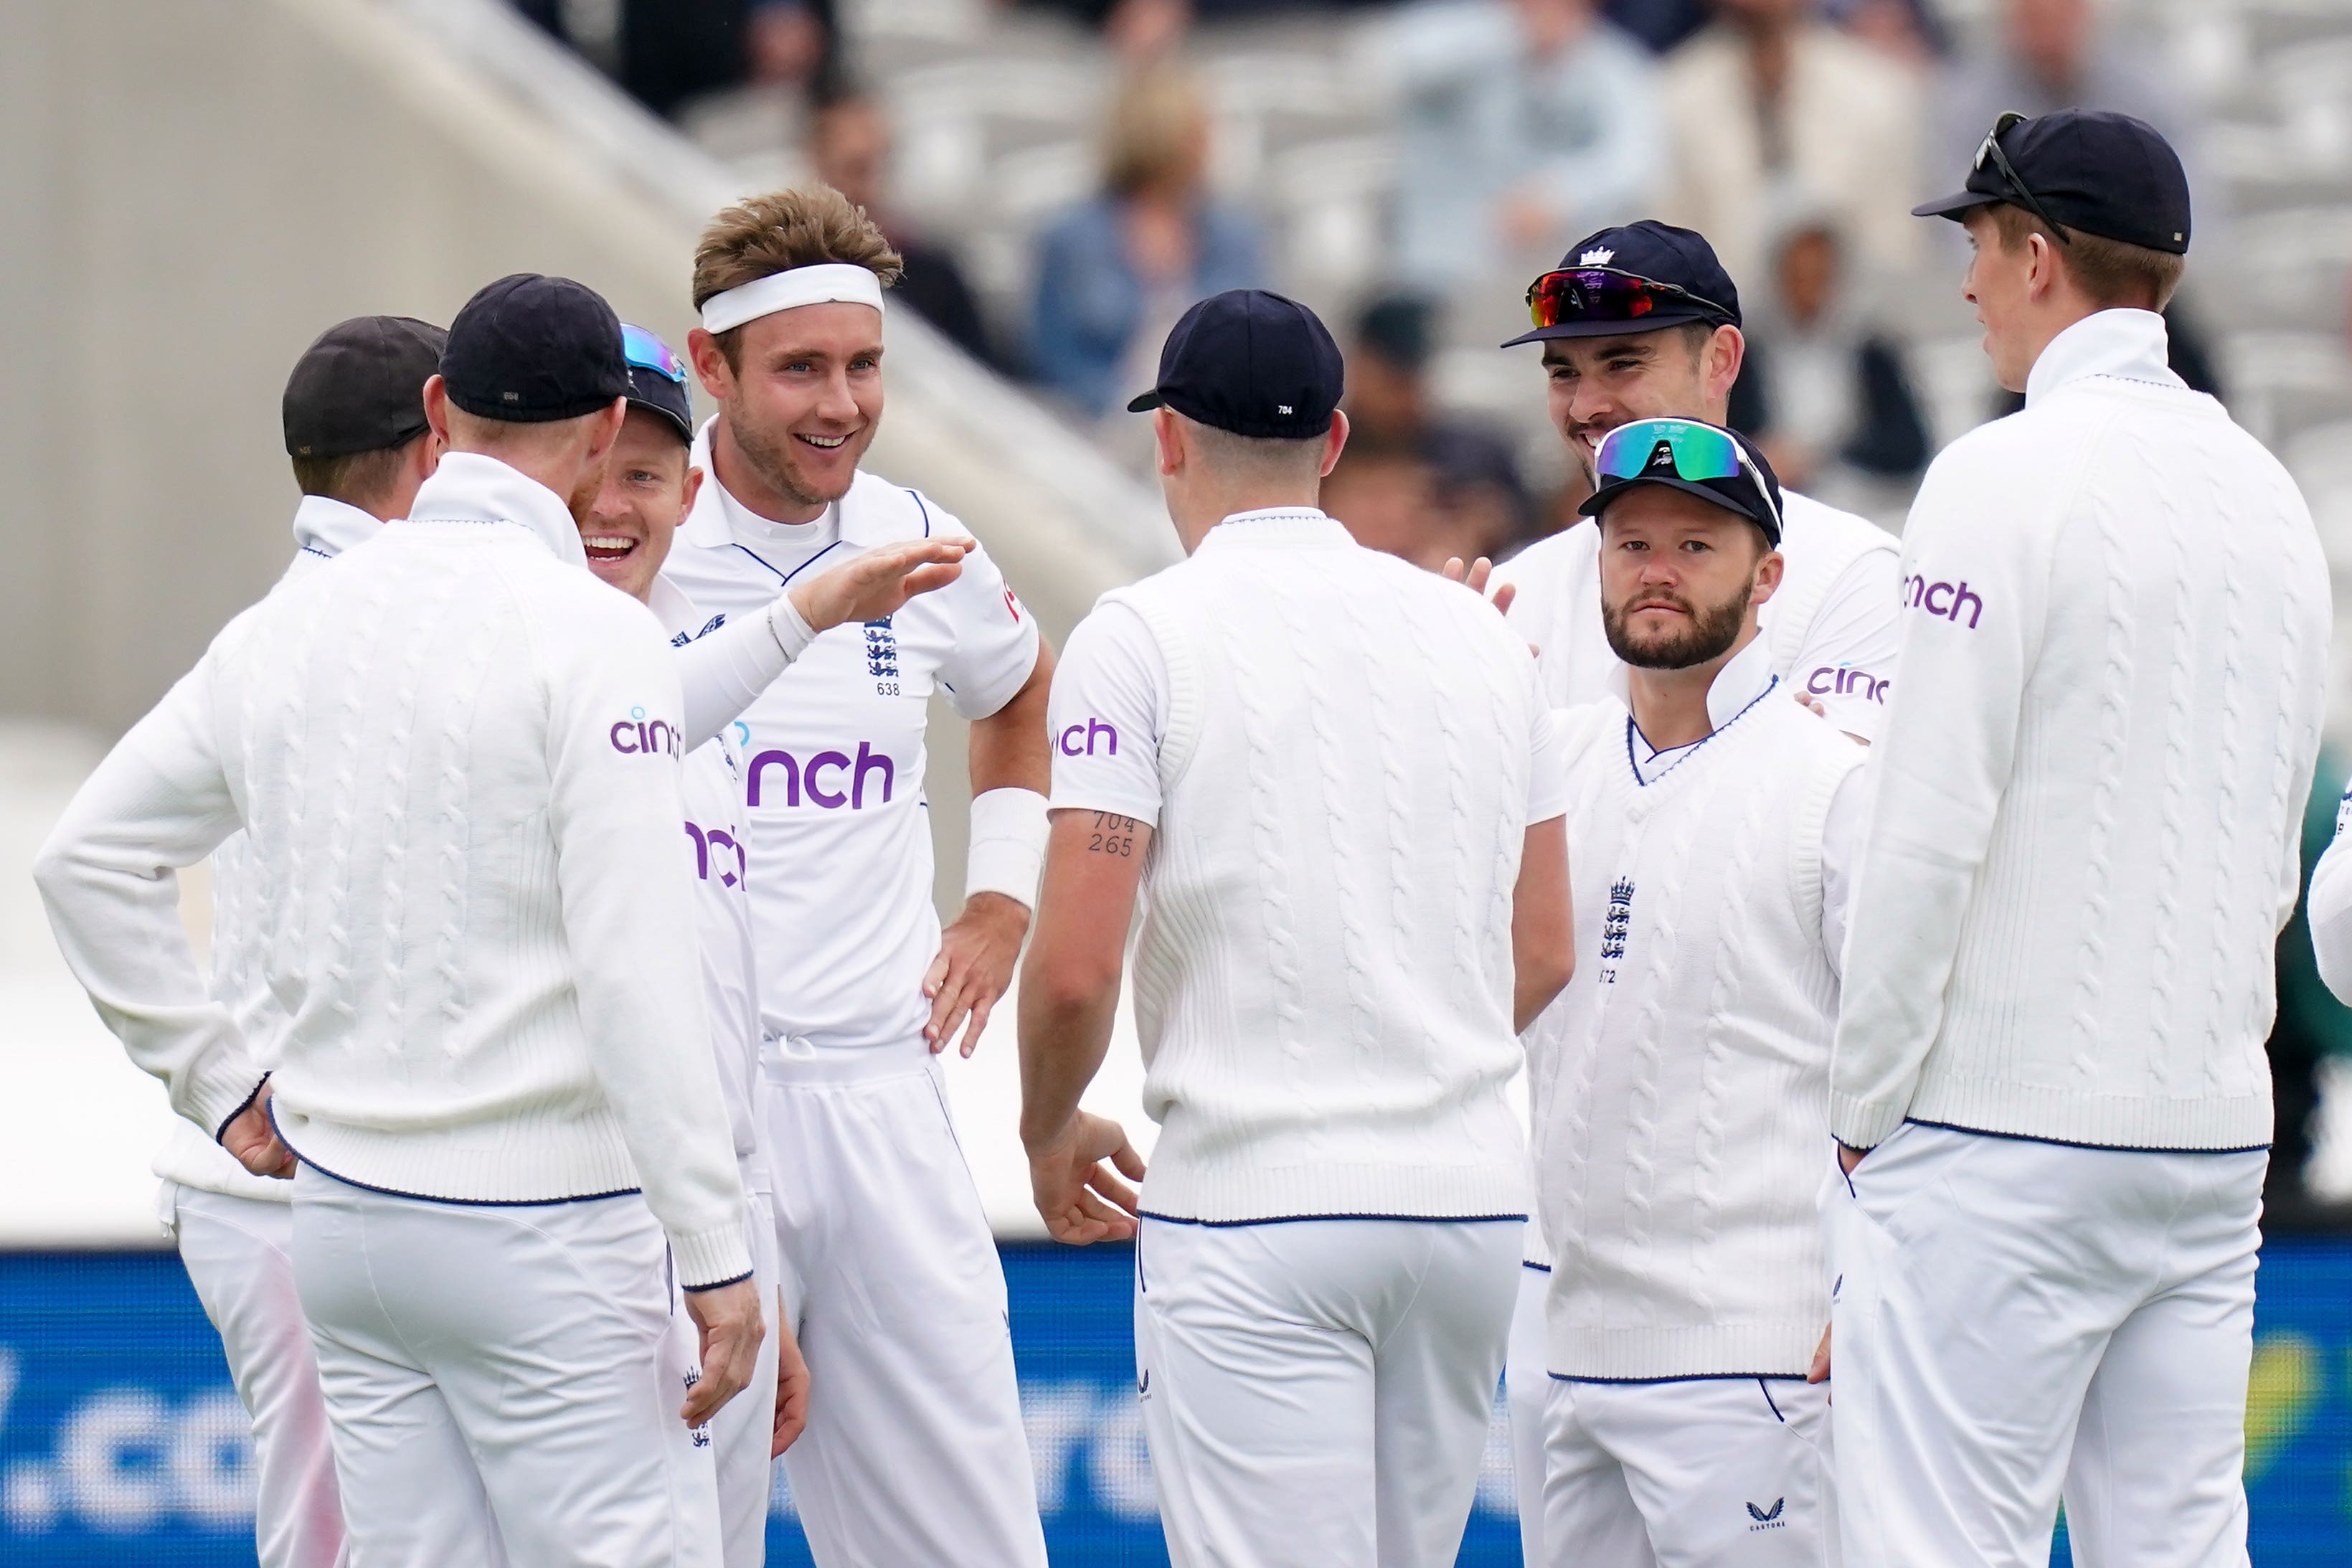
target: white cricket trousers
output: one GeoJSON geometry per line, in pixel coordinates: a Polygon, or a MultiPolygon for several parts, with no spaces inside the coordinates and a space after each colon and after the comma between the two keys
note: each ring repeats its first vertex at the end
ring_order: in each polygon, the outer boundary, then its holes
{"type": "Polygon", "coordinates": [[[1548,1334],[1545,1312],[1551,1269],[1523,1261],[1508,1339],[1504,1377],[1504,1389],[1514,1465],[1514,1489],[1523,1562],[1530,1568],[1545,1563],[1544,1508],[1548,1410],[1551,1381],[1547,1369],[1548,1334]]]}
{"type": "Polygon", "coordinates": [[[444,1204],[361,1189],[304,1166],[296,1178],[293,1222],[296,1276],[318,1357],[354,1568],[719,1568],[718,1500],[708,1429],[688,1430],[677,1414],[698,1371],[698,1337],[673,1289],[667,1245],[638,1195],[521,1206],[444,1204]]]}
{"type": "Polygon", "coordinates": [[[2095,1150],[1906,1123],[1845,1178],[1832,1170],[1822,1201],[1833,1289],[1832,1381],[1843,1554],[1853,1568],[2042,1568],[2063,1494],[2074,1562],[2085,1568],[2233,1568],[2248,1562],[2242,1468],[2264,1152],[2182,1153],[2095,1150]]]}
{"type": "Polygon", "coordinates": [[[308,1324],[298,1296],[290,1254],[293,1226],[291,1205],[226,1195],[166,1182],[160,1197],[192,1285],[221,1339],[234,1385],[252,1421],[257,1481],[255,1531],[258,1568],[336,1568],[345,1561],[344,1531],[328,1426],[308,1324]]]}
{"type": "Polygon", "coordinates": [[[772,1194],[755,1185],[755,1172],[746,1171],[748,1242],[767,1333],[763,1336],[751,1382],[715,1414],[709,1423],[722,1532],[724,1568],[763,1568],[772,1483],[772,1452],[781,1340],[777,1325],[789,1321],[780,1300],[778,1254],[772,1194]]]}
{"type": "Polygon", "coordinates": [[[766,1104],[784,1295],[811,1376],[810,1423],[782,1461],[818,1568],[898,1568],[934,1563],[967,1568],[1045,1568],[1046,1557],[1013,1355],[1002,1263],[947,1111],[933,1056],[919,1038],[901,1047],[829,1051],[771,1067],[766,1104]]]}
{"type": "Polygon", "coordinates": [[[1529,1564],[1539,1568],[1825,1568],[1838,1562],[1828,1392],[1798,1380],[1745,1377],[1614,1384],[1552,1379],[1549,1401],[1543,1535],[1551,1555],[1529,1564]]]}
{"type": "Polygon", "coordinates": [[[1139,1393],[1163,1525],[1173,1568],[1451,1568],[1472,1506],[1505,1352],[1519,1267],[1521,1220],[1315,1219],[1215,1226],[1146,1217],[1137,1242],[1135,1313],[1139,1393]]]}

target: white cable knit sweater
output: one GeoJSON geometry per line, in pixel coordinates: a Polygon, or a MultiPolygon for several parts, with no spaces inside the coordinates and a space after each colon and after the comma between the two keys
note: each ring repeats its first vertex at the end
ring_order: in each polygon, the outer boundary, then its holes
{"type": "MultiPolygon", "coordinates": [[[[1153,1215],[1220,1223],[1321,1215],[1470,1217],[1526,1215],[1529,1207],[1524,1138],[1504,1092],[1522,1057],[1512,1029],[1511,904],[1527,826],[1559,812],[1559,780],[1535,781],[1536,756],[1554,753],[1527,647],[1474,595],[1352,542],[1339,523],[1318,513],[1267,510],[1228,519],[1182,563],[1104,598],[1138,615],[1166,663],[1169,720],[1157,761],[1164,802],[1144,879],[1144,919],[1133,963],[1137,1017],[1148,1067],[1145,1108],[1163,1127],[1140,1200],[1153,1215]]],[[[1057,783],[1056,805],[1081,804],[1057,783]]]]}
{"type": "Polygon", "coordinates": [[[1874,1147],[1906,1118],[1979,1131],[2120,1148],[2225,1150],[2266,1145],[2273,1125],[2264,1041],[2274,1015],[2273,946],[2297,894],[2299,830],[2317,746],[2330,617],[2328,573],[2305,506],[2282,467],[2211,399],[2189,391],[2168,368],[2162,319],[2120,309],[2094,314],[2053,339],[2030,374],[2025,410],[1962,437],[1930,468],[1905,534],[1906,630],[1887,728],[1873,759],[1878,799],[1855,898],[1832,1073],[1832,1127],[1848,1144],[1874,1147]]]}
{"type": "Polygon", "coordinates": [[[208,997],[177,921],[172,868],[192,863],[240,826],[278,903],[270,914],[263,971],[286,1016],[273,1109],[287,1141],[307,1162],[346,1180],[401,1194],[457,1202],[530,1203],[643,1191],[690,1289],[747,1275],[742,1194],[713,1064],[698,966],[678,779],[680,692],[676,660],[648,611],[586,574],[575,524],[558,497],[493,458],[453,452],[420,492],[410,517],[243,615],[87,782],[41,854],[36,871],[67,958],[136,1061],[166,1080],[179,1111],[215,1130],[254,1094],[261,1072],[227,1011],[208,997]]]}

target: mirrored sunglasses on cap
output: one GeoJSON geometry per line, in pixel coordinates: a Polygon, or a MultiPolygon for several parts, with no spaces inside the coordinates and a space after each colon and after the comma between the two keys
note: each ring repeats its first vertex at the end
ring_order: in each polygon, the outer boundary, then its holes
{"type": "Polygon", "coordinates": [[[1746,474],[1758,493],[1776,535],[1782,531],[1782,519],[1760,472],[1748,460],[1741,446],[1727,431],[1698,422],[1646,418],[1618,426],[1605,435],[1596,455],[1596,472],[1604,482],[1666,477],[1663,469],[1670,467],[1672,476],[1688,481],[1726,480],[1746,474]]]}
{"type": "Polygon", "coordinates": [[[2000,145],[2000,138],[2016,126],[2028,121],[2032,117],[2018,111],[2003,111],[1979,147],[1971,167],[1980,172],[1990,164],[2012,190],[2023,205],[2054,234],[2061,243],[2071,244],[2071,236],[2067,229],[2051,216],[2033,191],[2025,183],[2000,145]]]}
{"type": "Polygon", "coordinates": [[[1682,311],[1696,308],[1726,323],[1733,318],[1729,310],[1680,287],[1654,280],[1612,268],[1580,267],[1546,272],[1528,287],[1527,300],[1534,325],[1539,329],[1582,321],[1639,323],[1643,318],[1669,310],[1682,311]]]}
{"type": "Polygon", "coordinates": [[[685,385],[688,368],[685,361],[655,334],[638,326],[625,323],[622,330],[625,358],[629,365],[655,373],[677,384],[685,385]]]}

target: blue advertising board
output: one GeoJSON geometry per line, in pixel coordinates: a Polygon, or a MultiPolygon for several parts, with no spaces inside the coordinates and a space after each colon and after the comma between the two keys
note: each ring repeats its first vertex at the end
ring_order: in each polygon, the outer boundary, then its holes
{"type": "MultiPolygon", "coordinates": [[[[229,1386],[220,1352],[175,1257],[168,1253],[0,1255],[0,1561],[26,1568],[251,1564],[252,1482],[247,1423],[229,1386]]],[[[1009,1245],[1004,1253],[1023,1397],[1051,1554],[1057,1566],[1165,1563],[1133,1383],[1127,1251],[1009,1245]]],[[[2352,1563],[2352,1243],[2279,1241],[2264,1251],[2248,1431],[2253,1562],[2264,1568],[2352,1563]]],[[[1517,1563],[1507,1447],[1497,1419],[1461,1559],[1464,1565],[1517,1563]]],[[[782,1487],[772,1517],[772,1563],[810,1561],[782,1487]]]]}

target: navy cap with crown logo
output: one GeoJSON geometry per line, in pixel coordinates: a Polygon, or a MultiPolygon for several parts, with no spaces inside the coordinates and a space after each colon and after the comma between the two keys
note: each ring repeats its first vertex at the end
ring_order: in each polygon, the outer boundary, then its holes
{"type": "Polygon", "coordinates": [[[1568,249],[1558,268],[1530,289],[1530,305],[1549,281],[1559,284],[1550,309],[1538,309],[1534,328],[1500,345],[1506,347],[1558,338],[1622,335],[1703,321],[1739,326],[1742,319],[1738,290],[1706,237],[1693,230],[1647,219],[1595,232],[1568,249]],[[1653,291],[1607,288],[1613,279],[1654,285],[1653,291]],[[1595,287],[1587,289],[1574,280],[1584,272],[1596,273],[1595,287]]]}
{"type": "Polygon", "coordinates": [[[1328,433],[1343,392],[1345,369],[1340,351],[1319,318],[1305,305],[1263,289],[1232,289],[1201,300],[1181,317],[1162,346],[1157,385],[1128,403],[1128,412],[1145,412],[1163,406],[1206,426],[1247,437],[1307,440],[1328,433]]]}
{"type": "Polygon", "coordinates": [[[2186,254],[2190,237],[2190,195],[2185,172],[2176,151],[2154,127],[2131,116],[2106,110],[2069,109],[2037,117],[2003,114],[1980,144],[1962,191],[1914,207],[1913,216],[1964,219],[1969,211],[1994,202],[2011,205],[2042,216],[2054,226],[2174,255],[2186,254]]]}

